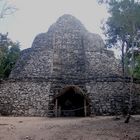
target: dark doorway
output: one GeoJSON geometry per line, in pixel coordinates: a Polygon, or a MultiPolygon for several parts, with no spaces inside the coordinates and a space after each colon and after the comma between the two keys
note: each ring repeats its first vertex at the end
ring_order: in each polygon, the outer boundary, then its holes
{"type": "Polygon", "coordinates": [[[87,109],[88,104],[87,100],[84,96],[84,95],[74,87],[69,87],[64,91],[56,98],[56,100],[57,104],[56,102],[57,107],[56,105],[57,116],[69,117],[72,116],[80,117],[87,116],[88,114],[87,110],[88,108],[87,109]]]}

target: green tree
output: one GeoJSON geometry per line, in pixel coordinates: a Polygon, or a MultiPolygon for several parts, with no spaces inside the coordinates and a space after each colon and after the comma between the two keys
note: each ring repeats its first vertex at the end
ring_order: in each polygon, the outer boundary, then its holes
{"type": "MultiPolygon", "coordinates": [[[[127,123],[129,122],[131,111],[132,106],[133,82],[134,76],[138,76],[139,70],[139,53],[136,57],[135,52],[138,52],[134,50],[137,48],[138,49],[140,45],[139,44],[139,36],[138,34],[140,30],[140,4],[139,0],[99,0],[99,2],[107,4],[108,10],[108,11],[110,14],[110,16],[106,22],[103,29],[107,38],[107,46],[112,47],[116,46],[121,47],[122,57],[122,61],[123,75],[124,79],[126,75],[126,67],[130,72],[129,74],[131,78],[130,89],[130,95],[128,111],[128,116],[125,121],[127,123]],[[137,74],[137,75],[135,74],[136,72],[137,74]]],[[[125,79],[123,83],[125,84],[125,79]]]]}
{"type": "Polygon", "coordinates": [[[134,77],[140,78],[140,56],[139,54],[136,58],[136,62],[134,72],[134,77]]]}
{"type": "MultiPolygon", "coordinates": [[[[108,8],[108,12],[110,13],[110,16],[106,22],[103,27],[104,31],[105,34],[107,38],[106,42],[108,47],[112,47],[116,46],[121,47],[122,57],[122,61],[123,75],[125,75],[126,69],[128,65],[127,63],[131,58],[129,57],[133,55],[130,55],[132,48],[132,42],[137,41],[136,39],[137,37],[137,32],[139,31],[140,27],[140,4],[138,1],[134,0],[99,0],[99,2],[104,3],[106,3],[108,8]]],[[[136,47],[140,45],[135,46],[136,47]]]]}
{"type": "MultiPolygon", "coordinates": [[[[0,33],[0,79],[3,78],[4,78],[8,77],[15,63],[18,58],[20,52],[19,43],[20,42],[14,42],[10,39],[8,37],[8,33],[4,34],[0,33]]],[[[10,4],[5,0],[0,0],[0,19],[2,19],[6,17],[8,15],[10,15],[14,13],[17,9],[17,8],[10,4]]]]}
{"type": "Polygon", "coordinates": [[[7,78],[9,75],[17,60],[19,56],[20,52],[20,46],[19,42],[15,42],[11,41],[8,37],[8,34],[0,34],[0,78],[7,78]]]}

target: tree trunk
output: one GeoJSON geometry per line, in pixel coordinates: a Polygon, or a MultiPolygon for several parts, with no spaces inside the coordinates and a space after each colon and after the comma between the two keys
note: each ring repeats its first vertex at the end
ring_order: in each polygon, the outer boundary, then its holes
{"type": "Polygon", "coordinates": [[[125,76],[125,69],[124,56],[124,45],[125,45],[123,40],[122,45],[122,51],[121,49],[122,53],[122,69],[123,79],[125,76]]]}
{"type": "Polygon", "coordinates": [[[126,118],[125,123],[129,123],[129,122],[131,115],[129,113],[128,116],[126,118]]]}
{"type": "Polygon", "coordinates": [[[132,105],[132,100],[133,90],[134,76],[134,68],[135,64],[134,59],[134,45],[135,41],[134,43],[136,35],[135,32],[135,24],[133,21],[133,28],[132,43],[132,52],[131,67],[131,78],[130,76],[131,79],[130,88],[129,103],[129,107],[128,116],[126,118],[125,123],[129,123],[131,115],[132,105]]]}
{"type": "MultiPolygon", "coordinates": [[[[125,42],[123,39],[122,44],[121,50],[122,56],[121,60],[122,58],[121,62],[122,60],[122,71],[123,81],[122,85],[123,83],[123,87],[125,87],[125,75],[126,77],[125,73],[126,75],[125,71],[126,73],[125,66],[125,55],[126,57],[125,50],[125,42]]],[[[128,111],[126,110],[125,101],[125,93],[124,92],[123,97],[122,101],[123,99],[122,104],[123,104],[122,109],[122,115],[125,117],[127,115],[128,111]]]]}

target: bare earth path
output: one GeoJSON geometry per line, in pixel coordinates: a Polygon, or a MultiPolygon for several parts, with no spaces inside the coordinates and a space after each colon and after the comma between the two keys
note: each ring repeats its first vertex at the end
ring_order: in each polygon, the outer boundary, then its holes
{"type": "Polygon", "coordinates": [[[114,122],[113,117],[104,117],[82,118],[60,118],[30,117],[0,117],[0,140],[140,140],[140,116],[134,116],[136,117],[132,118],[130,123],[128,124],[124,124],[122,119],[114,122]]]}

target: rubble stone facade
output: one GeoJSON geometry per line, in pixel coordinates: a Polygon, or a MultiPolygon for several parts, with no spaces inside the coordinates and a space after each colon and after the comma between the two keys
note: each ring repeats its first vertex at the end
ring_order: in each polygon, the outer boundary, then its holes
{"type": "MultiPolygon", "coordinates": [[[[61,93],[65,94],[65,92],[71,89],[81,96],[86,102],[84,107],[82,102],[82,106],[87,115],[97,114],[98,115],[108,115],[115,114],[117,110],[122,111],[122,105],[128,107],[130,95],[129,92],[130,82],[129,78],[125,79],[125,85],[121,74],[121,66],[118,60],[114,56],[113,52],[105,48],[103,41],[99,35],[88,32],[78,19],[70,15],[64,15],[57,20],[55,24],[52,25],[46,33],[42,33],[36,36],[34,40],[31,48],[26,49],[22,51],[19,59],[15,67],[12,71],[8,80],[1,81],[0,86],[0,113],[3,114],[18,116],[54,116],[57,114],[57,116],[61,114],[61,110],[59,106],[63,108],[62,103],[59,103],[59,98],[61,97],[61,93]],[[58,107],[57,104],[57,98],[58,100],[58,107]]],[[[140,85],[138,82],[134,84],[133,105],[132,107],[133,113],[140,113],[140,92],[140,85]]]]}

